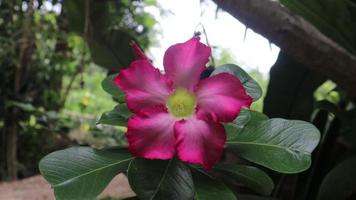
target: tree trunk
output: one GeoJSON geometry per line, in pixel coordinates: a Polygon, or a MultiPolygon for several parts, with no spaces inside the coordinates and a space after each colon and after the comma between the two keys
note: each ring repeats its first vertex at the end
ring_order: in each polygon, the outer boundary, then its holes
{"type": "MultiPolygon", "coordinates": [[[[25,16],[22,29],[22,37],[19,42],[19,59],[16,66],[15,70],[14,79],[14,94],[12,100],[18,101],[22,99],[21,89],[23,85],[23,75],[26,71],[31,58],[31,48],[33,48],[33,36],[31,28],[33,19],[34,7],[34,0],[30,0],[28,3],[28,7],[25,16]]],[[[10,107],[5,109],[5,121],[4,125],[5,133],[5,139],[6,147],[4,148],[5,152],[4,154],[5,158],[6,165],[5,178],[10,181],[17,179],[17,148],[18,128],[18,124],[20,114],[20,110],[16,107],[12,108],[10,107]]]]}
{"type": "Polygon", "coordinates": [[[356,99],[356,91],[354,87],[356,84],[356,56],[350,53],[333,41],[327,37],[311,24],[299,16],[292,13],[286,8],[281,6],[278,2],[269,0],[213,0],[218,6],[229,13],[233,16],[238,19],[251,29],[264,36],[277,45],[285,52],[296,60],[300,62],[310,69],[336,82],[341,88],[345,89],[352,98],[356,99]]]}
{"type": "Polygon", "coordinates": [[[5,151],[6,143],[6,131],[4,127],[3,128],[1,131],[0,146],[0,182],[4,180],[3,179],[5,176],[5,171],[6,171],[5,169],[6,165],[5,158],[6,158],[5,154],[6,150],[5,151]]]}
{"type": "Polygon", "coordinates": [[[6,116],[5,121],[5,136],[6,140],[5,141],[6,145],[5,149],[6,165],[6,175],[5,179],[10,180],[10,181],[17,180],[17,113],[17,109],[12,109],[9,114],[9,116],[6,116]]]}

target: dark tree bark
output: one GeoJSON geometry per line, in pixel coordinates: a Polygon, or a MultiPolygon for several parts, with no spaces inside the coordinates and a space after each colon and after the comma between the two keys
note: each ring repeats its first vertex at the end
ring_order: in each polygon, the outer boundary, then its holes
{"type": "Polygon", "coordinates": [[[350,53],[323,34],[311,24],[299,16],[292,13],[286,8],[281,6],[278,2],[269,0],[213,0],[218,6],[229,13],[233,16],[238,19],[251,29],[261,34],[280,47],[283,51],[312,70],[336,82],[341,88],[345,89],[352,98],[356,100],[356,91],[354,87],[356,84],[356,56],[350,53]]]}
{"type": "Polygon", "coordinates": [[[6,149],[5,147],[6,155],[5,153],[6,161],[6,176],[8,180],[16,180],[17,178],[17,127],[17,121],[16,123],[17,115],[17,109],[13,109],[6,118],[5,123],[6,143],[6,149]]]}
{"type": "MultiPolygon", "coordinates": [[[[23,83],[23,76],[25,73],[28,65],[30,61],[31,51],[33,44],[33,40],[31,28],[34,9],[33,6],[34,0],[30,0],[28,4],[28,8],[25,14],[25,18],[22,31],[22,37],[20,42],[19,53],[19,58],[18,63],[16,66],[14,77],[14,100],[20,99],[21,94],[21,90],[23,83]]],[[[18,123],[20,113],[19,109],[15,107],[16,108],[8,108],[6,111],[4,127],[5,131],[6,146],[5,149],[6,170],[5,175],[8,180],[17,180],[17,150],[18,128],[18,123]]]]}
{"type": "Polygon", "coordinates": [[[314,108],[314,92],[326,80],[318,74],[286,55],[283,51],[281,51],[276,62],[272,67],[270,71],[270,78],[264,102],[263,112],[271,118],[282,117],[280,118],[295,119],[309,121],[314,108]]]}

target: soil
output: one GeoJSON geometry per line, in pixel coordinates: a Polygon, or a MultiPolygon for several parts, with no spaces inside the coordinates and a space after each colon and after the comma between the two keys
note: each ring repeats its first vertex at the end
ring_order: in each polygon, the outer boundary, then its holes
{"type": "MultiPolygon", "coordinates": [[[[42,176],[39,175],[17,181],[11,182],[0,183],[0,200],[55,200],[51,186],[46,182],[42,176]]],[[[119,174],[114,178],[105,190],[101,194],[98,199],[104,198],[108,197],[121,198],[131,197],[135,195],[129,186],[128,181],[125,175],[119,174]]]]}

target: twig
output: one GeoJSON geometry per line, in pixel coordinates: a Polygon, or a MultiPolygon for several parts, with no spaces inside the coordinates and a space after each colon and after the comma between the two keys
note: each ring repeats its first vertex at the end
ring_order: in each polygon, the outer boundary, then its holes
{"type": "MultiPolygon", "coordinates": [[[[71,78],[69,83],[65,90],[61,103],[62,106],[64,106],[70,91],[72,88],[74,82],[78,75],[83,72],[83,67],[85,63],[85,55],[86,49],[85,44],[83,50],[79,65],[77,67],[75,72],[71,78]]],[[[83,33],[83,37],[85,41],[87,41],[89,36],[90,15],[90,0],[85,0],[85,21],[83,33]]],[[[81,82],[83,81],[82,79],[81,82]]]]}

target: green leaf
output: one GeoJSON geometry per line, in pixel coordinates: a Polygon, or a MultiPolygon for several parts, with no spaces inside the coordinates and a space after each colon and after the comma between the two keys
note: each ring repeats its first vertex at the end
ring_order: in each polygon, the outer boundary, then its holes
{"type": "Polygon", "coordinates": [[[238,136],[236,133],[239,131],[243,131],[242,130],[245,126],[250,125],[250,126],[255,123],[268,119],[268,117],[262,113],[261,113],[247,109],[248,108],[242,108],[238,116],[233,122],[225,124],[224,125],[226,131],[227,137],[227,141],[228,141],[232,140],[238,136]]]}
{"type": "Polygon", "coordinates": [[[261,165],[276,171],[284,173],[297,173],[306,170],[311,165],[311,153],[318,144],[320,137],[319,130],[311,124],[303,121],[295,120],[287,120],[275,118],[259,122],[250,126],[246,126],[243,130],[237,130],[236,135],[233,139],[227,142],[227,148],[235,152],[240,156],[250,161],[261,165]]]}
{"type": "Polygon", "coordinates": [[[129,65],[135,59],[135,55],[130,46],[130,42],[134,40],[134,37],[130,34],[128,30],[123,30],[111,29],[113,18],[118,16],[112,14],[112,6],[117,6],[115,2],[105,1],[97,1],[69,0],[63,2],[63,11],[68,19],[68,25],[70,30],[82,35],[85,33],[84,28],[88,19],[89,25],[89,29],[87,37],[85,38],[88,44],[91,56],[94,62],[94,63],[112,71],[117,71],[129,65]],[[88,18],[86,19],[87,14],[86,9],[88,7],[88,18]],[[88,5],[87,7],[86,1],[88,5]]]}
{"type": "Polygon", "coordinates": [[[26,112],[32,112],[36,111],[36,109],[33,105],[29,103],[25,103],[16,101],[13,101],[9,100],[11,101],[6,101],[5,103],[5,107],[17,107],[21,109],[26,112]]]}
{"type": "Polygon", "coordinates": [[[119,103],[125,103],[125,93],[120,89],[113,83],[113,79],[117,76],[117,74],[113,74],[111,75],[110,75],[103,80],[101,84],[104,91],[111,95],[117,99],[119,103]]]}
{"type": "Polygon", "coordinates": [[[104,33],[99,33],[95,34],[90,38],[88,39],[88,43],[91,55],[94,62],[99,65],[107,69],[118,72],[118,70],[129,66],[130,62],[134,61],[136,57],[129,44],[135,39],[128,33],[124,31],[118,30],[113,30],[108,33],[102,34],[104,33]]]}
{"type": "Polygon", "coordinates": [[[215,200],[219,199],[224,200],[236,200],[236,198],[232,191],[221,182],[213,178],[213,177],[206,173],[200,170],[201,169],[191,168],[193,169],[193,173],[192,173],[195,186],[195,200],[215,200]]]}
{"type": "Polygon", "coordinates": [[[177,159],[167,160],[150,160],[138,158],[135,158],[131,163],[129,167],[128,174],[128,178],[130,185],[139,198],[143,200],[149,199],[150,200],[188,200],[194,198],[194,187],[191,175],[190,169],[187,167],[177,159]]]}
{"type": "Polygon", "coordinates": [[[57,200],[93,199],[102,192],[102,191],[112,179],[116,175],[121,172],[125,172],[131,160],[133,159],[127,151],[123,149],[101,150],[95,150],[89,147],[74,147],[54,152],[48,155],[41,160],[39,164],[39,168],[41,173],[44,177],[52,186],[57,200]]]}
{"type": "Polygon", "coordinates": [[[222,173],[222,175],[228,179],[236,179],[238,182],[243,184],[258,193],[264,195],[270,195],[274,187],[274,184],[272,179],[263,171],[255,167],[236,164],[217,164],[219,165],[215,165],[214,169],[222,173]]]}
{"type": "Polygon", "coordinates": [[[351,195],[354,195],[356,191],[356,178],[355,180],[356,174],[356,155],[342,162],[329,172],[322,182],[319,190],[318,199],[321,200],[334,200],[338,199],[342,200],[347,199],[353,199],[351,195]]]}
{"type": "Polygon", "coordinates": [[[84,30],[85,18],[85,1],[76,0],[72,0],[70,1],[64,1],[62,5],[63,12],[65,13],[68,19],[69,24],[68,25],[70,30],[78,33],[82,34],[84,30]]]}
{"type": "Polygon", "coordinates": [[[225,73],[223,72],[229,73],[233,75],[239,79],[245,88],[247,92],[248,95],[251,96],[256,102],[262,95],[262,90],[258,83],[243,70],[243,69],[236,65],[232,64],[226,64],[224,65],[219,66],[212,72],[211,76],[213,76],[220,73],[225,73]]]}
{"type": "Polygon", "coordinates": [[[132,114],[128,109],[126,105],[127,104],[118,104],[120,105],[115,106],[113,110],[103,113],[99,120],[98,120],[97,124],[103,124],[117,126],[127,126],[127,122],[130,117],[132,116],[132,114]]]}
{"type": "Polygon", "coordinates": [[[265,114],[255,111],[247,109],[248,108],[242,108],[237,118],[232,122],[234,125],[242,128],[243,127],[250,123],[255,123],[260,121],[267,120],[268,118],[265,114]]]}
{"type": "Polygon", "coordinates": [[[62,5],[62,9],[65,15],[68,20],[68,26],[69,30],[77,33],[83,36],[85,27],[86,20],[89,20],[90,24],[88,36],[90,36],[94,33],[105,32],[109,29],[111,20],[112,20],[109,13],[110,5],[109,7],[109,2],[99,2],[90,0],[86,1],[80,0],[71,0],[69,1],[63,1],[62,5]],[[87,4],[88,2],[88,10],[89,12],[88,19],[86,19],[86,14],[87,4]]]}

